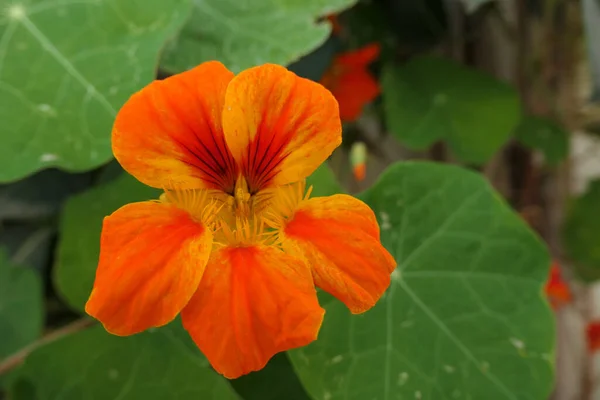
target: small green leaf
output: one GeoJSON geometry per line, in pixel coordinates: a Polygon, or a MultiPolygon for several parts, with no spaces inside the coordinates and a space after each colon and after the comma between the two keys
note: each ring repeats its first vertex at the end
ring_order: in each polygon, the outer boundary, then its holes
{"type": "Polygon", "coordinates": [[[464,67],[448,60],[430,57],[418,57],[401,66],[387,65],[384,70],[382,80],[384,104],[388,127],[404,144],[413,149],[424,149],[438,140],[445,140],[456,157],[462,161],[469,163],[481,164],[491,158],[510,137],[521,117],[520,102],[517,92],[510,86],[478,71],[464,67]]]}
{"type": "Polygon", "coordinates": [[[68,336],[35,351],[27,359],[19,371],[12,389],[12,400],[61,399],[66,400],[99,399],[155,400],[178,399],[234,400],[239,399],[226,380],[213,371],[206,360],[193,345],[179,324],[175,322],[166,327],[128,337],[119,337],[108,334],[99,326],[68,336]]]}
{"type": "Polygon", "coordinates": [[[0,247],[0,360],[16,352],[32,342],[41,335],[43,324],[42,285],[37,273],[33,270],[25,267],[12,265],[5,251],[0,247]]]}
{"type": "Polygon", "coordinates": [[[139,0],[121,1],[117,0],[89,1],[35,0],[31,1],[4,1],[0,8],[0,114],[3,123],[0,132],[0,182],[19,179],[39,169],[55,166],[71,171],[82,171],[101,165],[111,158],[110,136],[111,128],[116,112],[130,95],[154,79],[159,51],[166,41],[181,27],[190,10],[190,0],[139,0]]]}
{"type": "Polygon", "coordinates": [[[600,180],[593,180],[589,185],[586,192],[582,195],[574,199],[568,210],[562,232],[565,249],[570,260],[574,262],[576,270],[581,277],[587,280],[600,279],[600,209],[598,206],[600,203],[600,180]]]}
{"type": "Polygon", "coordinates": [[[569,148],[569,140],[568,133],[555,123],[547,119],[531,116],[525,116],[517,128],[515,134],[517,140],[526,146],[533,149],[539,149],[544,155],[547,163],[551,165],[555,165],[559,163],[568,156],[569,148]]]}
{"type": "Polygon", "coordinates": [[[192,16],[175,42],[168,46],[161,66],[171,72],[181,72],[209,60],[219,60],[235,73],[252,66],[268,63],[287,65],[320,46],[327,38],[331,29],[328,22],[316,22],[318,18],[335,13],[354,4],[357,0],[255,0],[251,2],[224,0],[195,0],[192,16]]]}
{"type": "Polygon", "coordinates": [[[71,198],[66,204],[60,223],[60,237],[54,278],[59,291],[70,306],[81,311],[91,292],[99,255],[100,236],[103,218],[127,203],[149,200],[158,198],[160,191],[144,185],[128,174],[124,173],[116,179],[71,198]]]}
{"type": "Polygon", "coordinates": [[[325,320],[317,341],[308,346],[290,352],[291,359],[306,389],[315,399],[356,400],[376,398],[380,400],[403,399],[433,400],[459,398],[494,400],[546,399],[552,388],[554,353],[554,321],[542,291],[550,263],[548,252],[540,241],[514,212],[505,204],[480,175],[455,166],[416,162],[393,165],[363,197],[379,218],[382,242],[398,262],[390,287],[374,308],[362,315],[351,315],[342,303],[334,299],[321,304],[326,308],[325,320]]]}
{"type": "Polygon", "coordinates": [[[311,193],[311,197],[315,197],[328,196],[344,192],[335,176],[335,175],[327,163],[324,163],[311,175],[307,179],[306,184],[307,188],[312,185],[313,189],[311,193]]]}

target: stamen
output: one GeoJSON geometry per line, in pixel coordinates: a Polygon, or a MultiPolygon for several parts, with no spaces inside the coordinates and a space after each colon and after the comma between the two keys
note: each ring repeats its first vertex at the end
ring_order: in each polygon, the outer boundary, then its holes
{"type": "Polygon", "coordinates": [[[214,242],[214,245],[222,247],[227,246],[240,247],[244,247],[256,245],[265,245],[272,235],[272,232],[265,232],[265,223],[254,216],[250,219],[237,217],[235,221],[235,227],[231,227],[223,221],[220,221],[220,241],[216,238],[214,242]]]}
{"type": "Polygon", "coordinates": [[[269,206],[261,215],[261,218],[268,227],[278,230],[282,228],[285,224],[293,215],[301,202],[308,200],[312,190],[312,185],[305,194],[305,180],[297,183],[284,186],[274,189],[269,206]]]}
{"type": "Polygon", "coordinates": [[[225,204],[216,194],[215,191],[206,189],[165,189],[163,194],[159,197],[159,201],[166,203],[170,203],[183,210],[189,213],[192,217],[206,226],[212,229],[216,228],[215,223],[215,219],[225,204]]]}

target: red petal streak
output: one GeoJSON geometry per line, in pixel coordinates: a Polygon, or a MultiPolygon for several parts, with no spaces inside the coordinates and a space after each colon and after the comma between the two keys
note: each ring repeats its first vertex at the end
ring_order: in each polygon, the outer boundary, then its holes
{"type": "Polygon", "coordinates": [[[341,142],[341,126],[337,104],[331,93],[317,83],[299,77],[280,66],[268,64],[246,70],[235,77],[228,86],[223,115],[223,125],[226,139],[233,155],[240,165],[252,193],[269,186],[277,186],[302,180],[312,173],[332,152],[341,142]]]}
{"type": "Polygon", "coordinates": [[[114,154],[124,168],[142,182],[153,187],[178,189],[211,188],[232,192],[237,173],[237,166],[225,142],[221,125],[221,117],[226,88],[234,75],[218,62],[207,62],[191,70],[168,78],[162,81],[154,81],[129,99],[117,115],[112,136],[114,154]]]}

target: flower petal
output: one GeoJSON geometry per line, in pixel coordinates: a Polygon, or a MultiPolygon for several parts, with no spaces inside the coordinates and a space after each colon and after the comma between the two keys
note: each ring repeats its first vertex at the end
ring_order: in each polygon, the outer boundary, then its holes
{"type": "Polygon", "coordinates": [[[126,205],[104,219],[101,241],[100,257],[93,290],[86,306],[86,313],[101,321],[107,331],[117,335],[130,335],[152,327],[162,326],[174,319],[196,291],[204,271],[212,247],[212,233],[200,223],[195,221],[185,212],[173,206],[154,202],[142,202],[126,205]]]}
{"type": "Polygon", "coordinates": [[[267,64],[246,70],[235,77],[230,83],[227,89],[223,114],[223,127],[227,143],[239,165],[252,193],[266,187],[291,183],[303,179],[309,175],[323,162],[341,142],[341,126],[337,102],[328,90],[319,84],[299,77],[280,66],[267,64]]]}
{"type": "Polygon", "coordinates": [[[364,70],[352,70],[340,76],[336,86],[330,90],[338,101],[341,120],[351,122],[357,120],[360,116],[365,105],[376,99],[380,92],[380,87],[376,80],[372,77],[368,71],[364,70]]]}
{"type": "Polygon", "coordinates": [[[379,43],[371,43],[361,48],[343,53],[339,55],[335,58],[334,63],[349,68],[359,68],[364,69],[369,64],[375,61],[379,57],[380,51],[380,47],[379,43]]]}
{"type": "Polygon", "coordinates": [[[270,358],[276,353],[305,345],[315,340],[322,322],[324,310],[319,306],[309,269],[302,262],[273,247],[255,246],[251,247],[225,247],[213,253],[197,292],[182,312],[183,325],[214,368],[226,377],[232,379],[264,367],[270,358]]]}
{"type": "Polygon", "coordinates": [[[331,66],[321,79],[321,83],[330,90],[339,103],[340,117],[342,121],[349,122],[355,121],[361,115],[363,107],[374,100],[380,94],[380,88],[378,83],[373,77],[367,69],[368,65],[378,57],[380,52],[380,47],[378,43],[373,43],[356,50],[351,51],[338,55],[331,66]]]}
{"type": "Polygon", "coordinates": [[[282,236],[284,249],[291,254],[304,257],[311,268],[316,285],[345,303],[352,313],[361,313],[373,306],[390,284],[390,275],[397,263],[379,241],[379,228],[375,217],[371,209],[359,200],[347,195],[335,195],[330,197],[315,198],[302,202],[292,218],[283,229],[282,236]]]}
{"type": "Polygon", "coordinates": [[[112,145],[115,156],[125,170],[147,185],[159,188],[193,189],[210,188],[232,192],[237,174],[237,166],[225,142],[221,125],[221,118],[226,88],[233,76],[220,62],[207,62],[193,69],[160,81],[154,81],[129,99],[117,114],[112,134],[112,145]]]}

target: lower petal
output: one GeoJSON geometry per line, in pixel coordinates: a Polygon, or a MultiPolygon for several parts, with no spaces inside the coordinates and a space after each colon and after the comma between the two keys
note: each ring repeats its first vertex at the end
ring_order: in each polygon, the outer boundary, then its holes
{"type": "Polygon", "coordinates": [[[226,377],[231,379],[263,368],[271,357],[276,353],[305,345],[315,340],[322,322],[324,311],[318,303],[310,272],[302,262],[273,247],[255,246],[251,247],[226,247],[213,253],[197,292],[182,312],[183,325],[214,368],[226,377]]]}
{"type": "Polygon", "coordinates": [[[156,202],[143,202],[126,205],[105,218],[102,231],[100,257],[93,290],[86,306],[86,312],[100,321],[108,332],[119,335],[130,335],[152,327],[162,326],[173,320],[190,299],[200,283],[212,247],[212,233],[188,214],[172,205],[167,205],[156,202]]]}
{"type": "Polygon", "coordinates": [[[391,273],[395,269],[396,263],[394,259],[381,244],[379,238],[379,228],[375,217],[371,209],[358,199],[345,195],[336,195],[327,197],[312,199],[302,202],[292,218],[282,230],[284,248],[288,253],[304,257],[311,268],[316,285],[334,296],[347,305],[352,313],[363,313],[374,305],[389,286],[391,273]]]}

